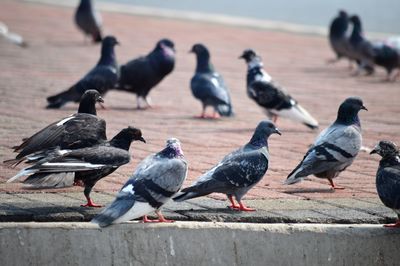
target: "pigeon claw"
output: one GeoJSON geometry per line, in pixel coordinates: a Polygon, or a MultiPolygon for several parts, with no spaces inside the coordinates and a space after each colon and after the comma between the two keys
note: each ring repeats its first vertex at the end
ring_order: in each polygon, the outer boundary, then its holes
{"type": "Polygon", "coordinates": [[[256,211],[256,209],[252,208],[246,207],[243,203],[239,202],[240,206],[238,210],[241,211],[245,211],[249,212],[256,211]]]}
{"type": "Polygon", "coordinates": [[[344,187],[336,186],[333,181],[332,179],[328,179],[329,182],[333,190],[342,190],[346,188],[344,187]]]}
{"type": "Polygon", "coordinates": [[[89,197],[87,204],[82,204],[81,207],[92,207],[99,208],[104,206],[96,204],[95,204],[89,197]]]}
{"type": "Polygon", "coordinates": [[[396,223],[392,224],[385,224],[384,227],[391,228],[400,228],[400,221],[399,219],[396,223]]]}

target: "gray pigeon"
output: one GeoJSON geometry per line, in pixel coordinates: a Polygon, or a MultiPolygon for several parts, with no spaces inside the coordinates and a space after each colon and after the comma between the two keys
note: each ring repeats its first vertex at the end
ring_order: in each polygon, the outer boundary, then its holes
{"type": "Polygon", "coordinates": [[[187,174],[187,163],[184,158],[180,143],[178,139],[172,138],[167,140],[166,147],[161,151],[155,154],[149,156],[140,163],[133,175],[125,184],[117,195],[115,200],[111,204],[91,221],[97,224],[101,227],[105,227],[113,224],[120,223],[138,218],[143,216],[143,222],[171,222],[171,220],[166,220],[159,209],[181,188],[187,174]],[[149,220],[146,215],[153,211],[155,211],[159,218],[158,220],[149,220]]]}
{"type": "Polygon", "coordinates": [[[366,110],[361,99],[356,97],[348,98],[340,105],[336,121],[330,126],[321,132],[312,146],[307,152],[300,164],[289,174],[285,183],[290,185],[300,181],[305,177],[312,174],[320,178],[327,178],[333,189],[343,189],[334,185],[332,179],[338,176],[340,172],[344,170],[351,165],[360,150],[362,141],[360,119],[359,121],[358,113],[361,109],[366,110]]]}
{"type": "Polygon", "coordinates": [[[259,106],[263,108],[268,117],[274,122],[276,122],[278,117],[284,117],[303,124],[312,129],[318,128],[318,122],[293,98],[278,84],[272,80],[271,76],[264,70],[261,58],[251,49],[246,49],[240,57],[245,60],[248,66],[247,77],[247,93],[249,97],[256,102],[259,106]]]}
{"type": "Polygon", "coordinates": [[[202,102],[202,112],[199,118],[206,118],[206,113],[205,113],[207,106],[211,106],[215,109],[212,118],[217,118],[220,116],[234,116],[229,91],[225,84],[221,75],[215,71],[213,66],[210,61],[210,54],[207,48],[202,44],[195,44],[190,51],[196,54],[197,62],[195,73],[191,80],[191,89],[194,96],[196,98],[202,102]]]}
{"type": "Polygon", "coordinates": [[[201,176],[189,187],[183,189],[179,195],[172,199],[179,202],[189,199],[207,195],[214,192],[226,194],[231,203],[230,208],[242,211],[255,211],[255,209],[248,208],[243,204],[241,200],[244,195],[262,179],[268,169],[269,161],[268,139],[270,135],[274,133],[282,135],[272,122],[268,121],[263,121],[258,124],[250,141],[242,147],[224,157],[218,164],[201,176]],[[233,196],[237,199],[238,205],[233,201],[233,196]]]}
{"type": "Polygon", "coordinates": [[[382,202],[389,208],[393,209],[398,216],[398,221],[394,224],[388,224],[384,227],[400,227],[400,153],[399,149],[396,144],[390,141],[380,141],[370,153],[371,154],[377,153],[382,157],[379,166],[376,176],[376,186],[378,194],[382,202]]]}
{"type": "Polygon", "coordinates": [[[102,22],[100,14],[94,10],[91,0],[81,0],[79,5],[76,11],[74,19],[75,19],[75,22],[79,28],[86,36],[90,36],[93,42],[97,43],[102,41],[101,26],[102,22]]]}

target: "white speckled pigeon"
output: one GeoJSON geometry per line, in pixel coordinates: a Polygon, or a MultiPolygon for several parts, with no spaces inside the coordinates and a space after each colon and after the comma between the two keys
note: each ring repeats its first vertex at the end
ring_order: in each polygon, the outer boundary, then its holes
{"type": "Polygon", "coordinates": [[[184,158],[181,148],[179,140],[172,138],[167,140],[167,145],[163,150],[155,154],[149,156],[140,163],[133,175],[125,184],[117,195],[115,200],[111,204],[91,221],[102,227],[108,226],[112,224],[120,223],[138,218],[143,216],[143,222],[173,222],[170,220],[165,219],[160,210],[160,209],[181,187],[187,175],[187,163],[184,158]],[[159,218],[158,220],[149,220],[146,215],[153,211],[155,211],[159,218]]]}
{"type": "Polygon", "coordinates": [[[102,142],[106,141],[106,122],[102,119],[96,116],[96,110],[95,106],[96,102],[103,103],[103,99],[98,91],[94,90],[88,90],[83,95],[80,102],[79,108],[77,113],[69,116],[51,124],[41,130],[30,137],[23,140],[23,143],[14,147],[14,152],[20,152],[15,158],[4,162],[14,166],[26,160],[33,161],[42,159],[48,152],[52,152],[54,148],[65,149],[75,149],[93,146],[102,142]]]}
{"type": "Polygon", "coordinates": [[[376,186],[378,194],[381,200],[387,207],[392,209],[398,216],[398,221],[394,224],[388,224],[384,227],[400,227],[400,152],[396,144],[390,141],[380,141],[370,153],[371,154],[377,153],[382,157],[379,166],[376,176],[376,186]]]}
{"type": "Polygon", "coordinates": [[[281,86],[273,81],[271,77],[267,74],[263,68],[263,64],[260,57],[251,49],[246,49],[239,58],[243,58],[248,65],[247,80],[247,92],[248,96],[264,109],[268,117],[276,123],[278,116],[288,118],[292,120],[303,124],[312,129],[318,128],[318,122],[294,99],[288,94],[284,90],[281,86]]]}
{"type": "Polygon", "coordinates": [[[222,77],[219,73],[215,71],[213,66],[210,61],[210,54],[207,48],[202,44],[195,44],[190,51],[196,54],[197,62],[195,73],[191,80],[191,89],[194,96],[196,98],[202,102],[202,112],[199,118],[207,118],[205,113],[207,106],[211,106],[215,109],[212,118],[217,118],[220,116],[234,116],[229,90],[226,86],[222,77]]]}
{"type": "Polygon", "coordinates": [[[81,0],[74,17],[75,21],[80,30],[82,30],[84,34],[90,36],[93,42],[97,43],[102,41],[101,27],[102,21],[100,14],[94,10],[91,0],[81,0]]]}
{"type": "Polygon", "coordinates": [[[290,185],[298,182],[308,175],[315,175],[316,177],[328,179],[333,189],[344,189],[334,185],[332,179],[338,176],[340,172],[344,170],[352,164],[360,149],[362,141],[360,120],[358,114],[361,109],[366,110],[361,99],[356,97],[348,98],[340,105],[336,121],[330,126],[321,132],[312,146],[307,152],[300,164],[289,174],[285,183],[290,185]]]}
{"type": "Polygon", "coordinates": [[[129,127],[122,130],[115,136],[110,141],[91,147],[73,150],[56,150],[45,158],[41,159],[32,166],[21,170],[18,174],[8,180],[7,182],[13,182],[23,176],[29,176],[23,183],[28,184],[33,188],[55,188],[66,187],[74,185],[81,185],[85,187],[84,194],[87,200],[87,204],[81,206],[86,207],[102,207],[99,205],[94,204],[90,197],[90,193],[93,187],[99,180],[117,170],[120,166],[128,163],[131,157],[129,150],[132,141],[137,140],[144,142],[140,129],[129,127]]]}
{"type": "Polygon", "coordinates": [[[249,208],[244,205],[241,200],[244,195],[262,179],[268,169],[269,163],[268,138],[273,133],[281,134],[272,122],[268,121],[263,121],[258,124],[250,141],[242,147],[226,156],[214,167],[201,176],[190,186],[183,189],[179,195],[172,199],[178,202],[193,198],[207,195],[214,192],[226,194],[231,203],[230,208],[242,211],[254,211],[255,209],[249,208]],[[237,199],[238,205],[233,201],[233,196],[237,199]]]}
{"type": "Polygon", "coordinates": [[[47,108],[59,108],[69,102],[78,102],[85,91],[91,89],[96,89],[102,96],[109,90],[115,88],[117,83],[119,74],[114,48],[115,45],[119,44],[116,38],[112,36],[108,36],[103,39],[101,51],[101,56],[96,66],[91,70],[81,79],[67,90],[47,98],[48,104],[47,108]]]}

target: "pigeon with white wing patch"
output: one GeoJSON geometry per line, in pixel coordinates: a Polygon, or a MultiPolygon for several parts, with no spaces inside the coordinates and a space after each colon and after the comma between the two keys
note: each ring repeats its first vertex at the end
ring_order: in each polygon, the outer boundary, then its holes
{"type": "Polygon", "coordinates": [[[235,151],[227,155],[214,167],[201,176],[190,186],[182,190],[173,200],[178,202],[207,195],[214,192],[226,194],[231,203],[230,208],[242,211],[255,211],[245,206],[242,202],[242,197],[262,179],[268,169],[269,163],[268,139],[272,133],[281,134],[274,124],[269,121],[262,121],[257,126],[251,139],[247,144],[235,151]],[[235,203],[233,198],[234,196],[238,204],[235,203]]]}
{"type": "Polygon", "coordinates": [[[112,203],[91,221],[97,224],[101,227],[105,227],[113,224],[120,223],[138,218],[143,216],[143,222],[171,222],[171,220],[166,220],[159,209],[181,188],[187,174],[187,163],[184,158],[180,143],[178,139],[172,138],[167,140],[167,145],[163,150],[155,154],[149,156],[140,163],[133,175],[122,188],[112,203]],[[157,220],[148,220],[147,215],[154,210],[160,219],[157,220]]]}
{"type": "Polygon", "coordinates": [[[261,58],[251,49],[246,49],[239,58],[244,59],[248,65],[247,80],[247,92],[248,96],[264,109],[268,117],[276,123],[278,117],[284,117],[303,124],[312,129],[318,128],[318,122],[294,99],[290,95],[286,93],[282,87],[272,80],[271,76],[264,70],[261,58]]]}
{"type": "Polygon", "coordinates": [[[23,183],[28,184],[33,188],[57,188],[81,184],[85,186],[84,193],[87,200],[87,204],[81,206],[88,207],[101,207],[98,205],[94,204],[90,197],[90,193],[93,187],[99,180],[115,171],[120,166],[128,163],[131,157],[129,150],[132,141],[137,140],[145,142],[140,130],[132,127],[129,127],[122,130],[115,136],[111,140],[92,147],[73,150],[56,150],[37,162],[32,166],[22,170],[16,175],[6,182],[12,182],[17,180],[23,176],[29,176],[23,183]]]}
{"type": "Polygon", "coordinates": [[[194,97],[202,102],[202,112],[199,118],[206,118],[206,109],[209,105],[214,108],[214,112],[212,118],[217,118],[220,116],[225,116],[229,117],[234,115],[229,90],[226,86],[222,77],[219,73],[215,71],[213,66],[210,61],[210,54],[207,48],[202,44],[195,44],[190,51],[196,54],[197,62],[195,73],[191,80],[191,90],[194,97]]]}
{"type": "Polygon", "coordinates": [[[28,138],[24,139],[23,143],[17,146],[13,147],[14,151],[20,153],[13,159],[5,161],[5,163],[14,166],[26,160],[33,161],[46,157],[48,152],[52,152],[55,148],[64,149],[75,149],[89,147],[106,141],[106,122],[102,119],[96,116],[96,111],[95,104],[104,102],[99,92],[95,90],[88,90],[83,95],[80,102],[79,108],[77,113],[53,123],[28,138]]]}
{"type": "Polygon", "coordinates": [[[300,164],[289,174],[285,183],[289,185],[299,182],[305,177],[309,175],[315,175],[316,177],[328,179],[333,189],[343,189],[336,186],[333,182],[333,178],[337,177],[339,173],[343,171],[352,164],[355,158],[360,150],[362,141],[361,126],[358,114],[360,110],[366,110],[361,99],[356,97],[348,98],[340,105],[336,121],[330,126],[321,132],[314,143],[312,147],[308,150],[300,164]]]}

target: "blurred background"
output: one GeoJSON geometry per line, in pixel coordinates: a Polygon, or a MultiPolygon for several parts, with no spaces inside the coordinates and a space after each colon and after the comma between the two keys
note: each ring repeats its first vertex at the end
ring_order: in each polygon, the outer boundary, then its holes
{"type": "Polygon", "coordinates": [[[188,11],[218,14],[259,19],[278,21],[314,26],[326,27],[339,9],[346,9],[350,14],[357,13],[363,20],[365,31],[370,32],[375,32],[400,34],[400,0],[332,0],[328,1],[320,0],[257,0],[243,1],[221,0],[120,0],[101,0],[97,2],[112,2],[147,7],[160,8],[172,10],[188,11]]]}

